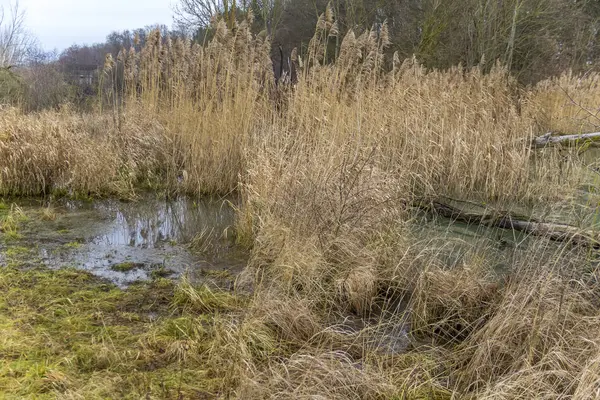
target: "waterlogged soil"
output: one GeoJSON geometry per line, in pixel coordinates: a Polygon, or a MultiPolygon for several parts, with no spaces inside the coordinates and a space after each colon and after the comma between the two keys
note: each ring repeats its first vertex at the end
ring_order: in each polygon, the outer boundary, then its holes
{"type": "Polygon", "coordinates": [[[208,275],[220,276],[233,275],[240,271],[245,263],[244,254],[236,247],[233,232],[234,212],[228,200],[212,198],[193,200],[184,197],[168,200],[152,195],[146,195],[136,201],[125,202],[113,199],[86,201],[62,200],[49,205],[37,200],[22,200],[14,202],[25,215],[18,224],[17,235],[7,236],[0,242],[0,264],[4,264],[17,253],[27,253],[27,261],[33,266],[43,265],[52,269],[71,267],[88,271],[121,287],[125,287],[137,281],[144,281],[159,277],[177,278],[185,273],[194,281],[208,275]],[[189,245],[199,238],[202,246],[189,245]]]}
{"type": "Polygon", "coordinates": [[[434,256],[439,260],[439,265],[444,266],[449,269],[467,266],[473,267],[477,260],[486,260],[492,264],[488,265],[499,277],[510,273],[519,260],[527,259],[532,254],[542,254],[551,255],[560,248],[560,244],[551,240],[532,236],[530,234],[509,229],[504,229],[474,224],[469,224],[443,217],[435,217],[424,213],[411,224],[411,231],[416,241],[420,242],[427,251],[435,252],[434,256]]]}
{"type": "MultiPolygon", "coordinates": [[[[14,202],[23,212],[24,216],[18,223],[18,234],[10,238],[0,233],[0,264],[7,264],[15,255],[22,254],[19,261],[34,266],[42,265],[54,269],[72,267],[88,271],[121,287],[126,287],[134,282],[151,280],[158,277],[178,278],[186,272],[192,281],[199,281],[207,276],[218,277],[234,276],[245,266],[246,256],[235,244],[233,229],[235,214],[230,202],[226,199],[208,198],[197,200],[181,197],[171,200],[148,193],[136,201],[125,202],[114,199],[87,201],[61,200],[51,204],[38,200],[4,201],[9,208],[14,202]]],[[[463,264],[467,257],[483,250],[496,262],[493,269],[504,273],[524,251],[529,251],[531,243],[540,243],[526,234],[510,230],[466,224],[443,218],[435,218],[424,214],[411,225],[416,239],[429,242],[426,247],[437,252],[441,263],[451,268],[463,264]]],[[[580,227],[600,227],[596,197],[593,193],[587,193],[586,206],[579,200],[539,212],[522,207],[511,212],[550,222],[568,223],[580,227]]],[[[448,201],[452,206],[476,213],[490,211],[485,205],[448,201]]],[[[549,242],[550,247],[557,245],[549,242]]]]}

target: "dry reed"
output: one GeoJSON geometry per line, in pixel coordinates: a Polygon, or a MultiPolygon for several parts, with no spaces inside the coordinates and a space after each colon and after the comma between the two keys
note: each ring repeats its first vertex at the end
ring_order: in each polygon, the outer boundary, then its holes
{"type": "MultiPolygon", "coordinates": [[[[335,63],[326,52],[328,38],[339,33],[330,9],[320,17],[296,86],[284,91],[271,84],[270,42],[252,36],[247,20],[232,31],[222,21],[215,24],[215,38],[205,47],[152,34],[142,52],[126,51],[106,65],[106,80],[114,79],[114,70],[122,64],[126,80],[121,92],[111,85],[112,115],[98,114],[85,120],[67,111],[26,116],[13,109],[2,111],[0,123],[0,192],[6,194],[38,194],[61,190],[99,194],[128,193],[141,183],[161,181],[166,188],[192,193],[237,191],[240,195],[238,237],[252,248],[251,260],[237,284],[252,288],[254,297],[241,317],[216,326],[210,348],[200,349],[228,385],[221,392],[241,398],[461,398],[588,398],[598,391],[597,312],[597,269],[591,274],[577,276],[586,260],[577,249],[570,265],[577,272],[567,276],[544,256],[548,248],[523,252],[505,286],[495,277],[484,245],[471,243],[473,258],[460,269],[447,270],[437,249],[412,237],[409,228],[416,215],[410,204],[416,199],[445,196],[507,206],[518,204],[542,205],[572,196],[582,177],[581,166],[569,161],[568,169],[559,164],[564,154],[552,150],[535,156],[529,141],[546,129],[587,129],[593,119],[585,117],[585,125],[560,122],[575,115],[561,106],[560,88],[568,84],[579,104],[592,108],[597,77],[589,75],[576,84],[569,74],[524,92],[501,65],[484,74],[479,70],[426,71],[415,59],[402,62],[394,55],[391,71],[385,71],[386,28],[345,35],[335,63]],[[390,354],[371,344],[383,341],[379,329],[390,323],[408,323],[416,346],[403,354],[390,354]],[[363,323],[351,334],[338,327],[352,315],[363,323]],[[423,339],[437,339],[421,348],[423,339]]],[[[224,303],[215,292],[195,289],[186,282],[176,290],[175,305],[200,312],[221,310],[224,303]]],[[[199,343],[178,342],[164,350],[173,360],[187,357],[186,349],[199,343]]],[[[568,255],[558,253],[556,260],[564,261],[568,255]]],[[[232,302],[225,310],[238,309],[232,302]]]]}

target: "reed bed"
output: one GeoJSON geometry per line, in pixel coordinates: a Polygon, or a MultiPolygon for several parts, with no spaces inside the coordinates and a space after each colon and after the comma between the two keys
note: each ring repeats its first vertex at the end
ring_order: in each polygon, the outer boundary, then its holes
{"type": "MultiPolygon", "coordinates": [[[[589,251],[568,245],[556,245],[542,238],[511,256],[507,273],[496,269],[495,244],[474,239],[457,264],[449,267],[444,254],[455,246],[417,238],[411,230],[421,217],[412,205],[415,200],[446,197],[502,207],[525,205],[539,208],[573,198],[586,170],[568,148],[534,153],[530,140],[550,129],[587,129],[592,125],[573,125],[573,109],[562,107],[560,92],[565,85],[579,105],[593,107],[596,75],[576,78],[569,74],[524,90],[500,64],[484,75],[479,68],[427,71],[415,60],[386,59],[387,27],[344,36],[336,62],[325,62],[328,39],[339,34],[330,9],[320,17],[305,60],[294,51],[292,61],[298,69],[298,82],[273,84],[268,40],[254,38],[244,20],[233,29],[218,21],[214,39],[205,47],[153,34],[142,51],[124,50],[116,60],[106,59],[104,101],[112,107],[83,118],[67,110],[25,115],[14,109],[3,109],[0,120],[0,192],[33,195],[59,190],[95,194],[129,194],[143,184],[193,194],[234,192],[239,193],[237,237],[251,252],[249,264],[236,281],[237,290],[253,293],[244,307],[233,302],[225,309],[236,316],[213,326],[209,344],[153,342],[173,357],[201,359],[220,380],[214,396],[245,398],[469,399],[597,398],[600,385],[597,345],[599,314],[598,267],[589,251]]],[[[175,291],[177,304],[190,304],[206,313],[223,304],[218,293],[194,290],[186,281],[175,291]]]]}
{"type": "Polygon", "coordinates": [[[565,134],[574,134],[596,132],[600,130],[600,118],[598,105],[600,100],[598,93],[600,78],[596,72],[590,72],[584,75],[576,75],[569,70],[557,77],[548,79],[539,83],[527,93],[529,100],[525,111],[535,119],[542,130],[565,134]]]}

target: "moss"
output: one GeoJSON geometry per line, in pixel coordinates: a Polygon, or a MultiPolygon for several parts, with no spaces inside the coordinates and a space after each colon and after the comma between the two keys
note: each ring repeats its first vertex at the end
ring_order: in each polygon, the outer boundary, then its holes
{"type": "Polygon", "coordinates": [[[128,272],[141,267],[142,265],[138,263],[128,262],[125,262],[121,263],[115,264],[110,267],[112,271],[120,272],[124,272],[122,273],[128,272]]]}
{"type": "Polygon", "coordinates": [[[82,245],[83,244],[77,241],[71,241],[73,242],[66,243],[64,246],[65,248],[76,249],[80,248],[82,245]]]}

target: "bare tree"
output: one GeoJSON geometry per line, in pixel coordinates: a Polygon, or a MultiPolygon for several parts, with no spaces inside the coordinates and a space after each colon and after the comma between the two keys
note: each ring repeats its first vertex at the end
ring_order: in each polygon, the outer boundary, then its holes
{"type": "Polygon", "coordinates": [[[28,55],[28,51],[35,46],[35,40],[28,32],[25,25],[25,11],[20,8],[18,0],[15,0],[15,3],[11,3],[8,10],[0,5],[0,67],[6,67],[23,63],[28,55]]]}
{"type": "Polygon", "coordinates": [[[204,30],[210,27],[213,17],[218,16],[223,16],[230,26],[233,26],[235,20],[239,20],[245,17],[251,11],[255,17],[253,29],[264,30],[269,36],[274,32],[281,19],[283,11],[285,5],[293,3],[288,0],[180,0],[174,8],[176,24],[187,32],[191,31],[204,30]]]}
{"type": "Polygon", "coordinates": [[[212,17],[220,13],[224,10],[224,4],[222,0],[179,0],[179,4],[175,5],[174,10],[177,22],[181,26],[190,29],[204,28],[209,26],[212,17]]]}

